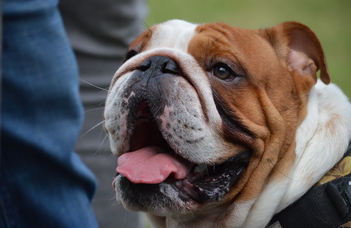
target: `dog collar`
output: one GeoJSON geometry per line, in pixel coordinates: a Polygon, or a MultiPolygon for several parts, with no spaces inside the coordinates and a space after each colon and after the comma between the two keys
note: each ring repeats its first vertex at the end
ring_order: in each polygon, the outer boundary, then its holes
{"type": "Polygon", "coordinates": [[[343,159],[338,163],[313,187],[303,196],[294,203],[274,216],[267,227],[268,228],[294,228],[299,227],[320,228],[351,227],[351,141],[343,159]]]}

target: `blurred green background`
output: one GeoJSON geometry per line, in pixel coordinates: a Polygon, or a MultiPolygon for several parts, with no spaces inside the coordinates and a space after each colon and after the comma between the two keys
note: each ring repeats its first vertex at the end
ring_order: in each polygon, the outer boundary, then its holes
{"type": "Polygon", "coordinates": [[[225,22],[233,26],[254,29],[270,27],[285,21],[296,21],[304,24],[308,26],[316,33],[320,40],[324,49],[326,55],[330,73],[332,77],[332,82],[340,86],[351,99],[351,0],[294,0],[290,1],[276,0],[247,0],[243,1],[227,0],[149,0],[150,13],[145,25],[149,26],[171,19],[181,19],[196,23],[217,22],[225,22]]]}

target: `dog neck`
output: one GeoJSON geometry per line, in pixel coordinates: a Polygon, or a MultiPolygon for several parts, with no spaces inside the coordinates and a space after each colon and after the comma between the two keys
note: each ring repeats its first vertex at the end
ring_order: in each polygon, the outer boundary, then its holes
{"type": "Polygon", "coordinates": [[[332,84],[327,86],[319,81],[310,95],[308,106],[308,113],[306,118],[298,129],[296,139],[296,158],[294,167],[289,175],[290,182],[286,195],[277,209],[278,212],[303,195],[309,189],[320,180],[323,175],[331,169],[334,165],[340,161],[348,147],[351,136],[351,118],[350,120],[351,107],[347,97],[341,91],[336,85],[332,84]]]}
{"type": "MultiPolygon", "coordinates": [[[[351,121],[350,116],[351,110],[351,106],[348,99],[336,85],[332,84],[326,86],[320,80],[311,91],[307,108],[308,112],[306,117],[297,130],[295,151],[296,157],[294,164],[290,172],[282,175],[283,177],[278,180],[272,180],[268,181],[262,192],[249,209],[244,223],[238,225],[238,227],[262,227],[267,224],[272,216],[285,208],[302,196],[330,170],[343,156],[348,146],[351,136],[351,121]]],[[[231,224],[236,224],[233,220],[231,224]]]]}

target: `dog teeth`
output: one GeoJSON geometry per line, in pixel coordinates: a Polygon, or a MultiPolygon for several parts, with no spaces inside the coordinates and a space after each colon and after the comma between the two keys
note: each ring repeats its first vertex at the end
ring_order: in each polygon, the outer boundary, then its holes
{"type": "Polygon", "coordinates": [[[200,173],[206,170],[207,168],[207,166],[205,165],[198,165],[194,168],[194,172],[196,173],[200,173]]]}

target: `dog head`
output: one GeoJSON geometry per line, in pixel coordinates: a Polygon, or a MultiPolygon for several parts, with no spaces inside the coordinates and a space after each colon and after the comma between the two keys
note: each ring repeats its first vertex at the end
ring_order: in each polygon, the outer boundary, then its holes
{"type": "Polygon", "coordinates": [[[104,113],[105,123],[113,153],[119,157],[118,174],[114,182],[118,201],[128,209],[147,212],[156,216],[172,218],[190,224],[194,219],[206,221],[220,217],[223,223],[232,210],[249,211],[249,206],[241,209],[238,203],[253,202],[261,192],[266,182],[279,178],[291,168],[294,161],[295,136],[297,128],[305,117],[308,94],[317,81],[316,71],[320,70],[321,80],[328,85],[330,81],[324,55],[318,39],[310,29],[299,23],[287,22],[265,30],[251,30],[232,27],[222,23],[197,25],[178,20],[173,20],[149,28],[130,45],[124,63],[116,73],[111,84],[104,113]]]}

